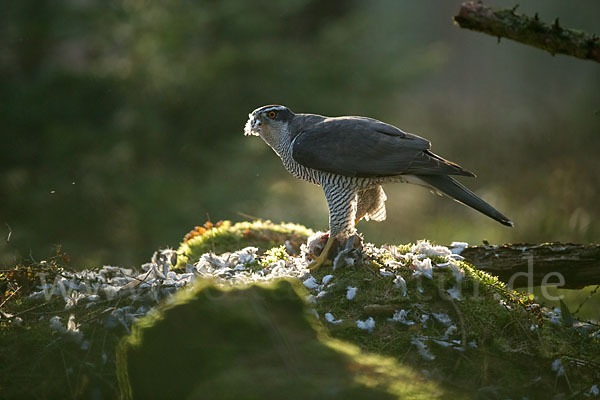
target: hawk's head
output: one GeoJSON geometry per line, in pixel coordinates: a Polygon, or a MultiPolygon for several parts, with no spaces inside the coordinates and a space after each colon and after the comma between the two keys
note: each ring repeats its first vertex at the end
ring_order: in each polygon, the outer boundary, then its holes
{"type": "Polygon", "coordinates": [[[249,114],[249,118],[244,129],[244,135],[250,135],[259,136],[274,149],[277,149],[282,142],[291,140],[289,137],[289,126],[295,114],[285,106],[277,105],[269,105],[258,108],[249,114]]]}

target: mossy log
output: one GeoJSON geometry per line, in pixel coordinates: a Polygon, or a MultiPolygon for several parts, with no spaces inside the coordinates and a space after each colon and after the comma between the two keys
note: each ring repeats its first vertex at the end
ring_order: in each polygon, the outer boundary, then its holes
{"type": "Polygon", "coordinates": [[[227,290],[204,283],[188,292],[181,292],[169,303],[163,305],[155,316],[142,319],[133,329],[132,335],[126,336],[117,350],[117,366],[122,399],[152,399],[163,398],[208,399],[378,399],[382,400],[407,399],[470,398],[461,391],[426,379],[412,368],[390,357],[363,351],[346,341],[332,339],[321,325],[305,310],[304,289],[297,284],[285,280],[227,290]],[[161,385],[151,384],[158,381],[166,383],[161,385]]]}
{"type": "Polygon", "coordinates": [[[591,285],[600,284],[600,245],[563,244],[559,243],[546,243],[544,244],[507,244],[499,246],[476,246],[466,248],[461,254],[466,260],[479,268],[496,276],[501,280],[511,284],[515,287],[556,285],[560,278],[559,273],[564,279],[564,284],[558,285],[563,288],[576,289],[591,285]]]}
{"type": "Polygon", "coordinates": [[[453,19],[460,27],[485,33],[499,38],[503,37],[536,47],[554,54],[564,54],[583,59],[587,59],[600,62],[600,37],[595,34],[589,34],[578,30],[561,27],[558,17],[553,24],[548,24],[541,21],[537,15],[531,17],[515,13],[516,7],[509,9],[494,9],[483,4],[472,2],[462,3],[459,13],[453,19]]]}
{"type": "MultiPolygon", "coordinates": [[[[214,398],[299,398],[455,399],[500,398],[594,398],[600,378],[600,333],[596,324],[574,320],[571,314],[536,304],[530,296],[512,291],[496,278],[449,254],[449,249],[422,241],[416,244],[380,247],[366,243],[360,261],[337,266],[327,265],[309,274],[301,268],[306,262],[294,247],[297,242],[304,241],[311,230],[295,224],[274,224],[268,221],[225,223],[194,228],[177,251],[180,269],[163,269],[174,262],[174,250],[163,250],[140,268],[105,267],[78,271],[66,267],[63,253],[43,262],[17,266],[0,272],[0,375],[0,398],[214,398]]],[[[486,251],[498,252],[501,247],[487,246],[486,251]]],[[[463,256],[477,250],[466,248],[463,256]]]]}

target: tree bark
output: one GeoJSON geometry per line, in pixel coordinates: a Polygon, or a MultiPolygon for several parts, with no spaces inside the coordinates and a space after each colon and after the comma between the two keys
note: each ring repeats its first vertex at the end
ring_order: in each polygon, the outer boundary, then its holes
{"type": "Polygon", "coordinates": [[[517,6],[512,9],[493,9],[480,3],[468,2],[462,4],[459,13],[453,19],[460,27],[485,33],[499,38],[504,37],[548,51],[553,55],[559,53],[600,62],[600,38],[595,34],[588,34],[578,30],[563,28],[559,23],[558,17],[553,24],[548,24],[539,20],[537,13],[534,18],[514,13],[517,6]]]}
{"type": "Polygon", "coordinates": [[[575,289],[590,285],[600,284],[600,245],[583,245],[575,244],[548,243],[544,244],[508,244],[500,246],[478,246],[465,248],[461,254],[466,260],[480,269],[497,276],[503,281],[509,283],[512,278],[513,287],[542,286],[554,285],[559,282],[558,274],[548,275],[552,273],[561,274],[565,282],[563,288],[575,289]]]}

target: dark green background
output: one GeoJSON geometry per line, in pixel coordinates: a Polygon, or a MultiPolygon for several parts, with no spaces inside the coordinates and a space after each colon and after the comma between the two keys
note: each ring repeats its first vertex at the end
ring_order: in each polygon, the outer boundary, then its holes
{"type": "MultiPolygon", "coordinates": [[[[442,243],[458,240],[471,242],[548,241],[597,242],[600,232],[598,198],[600,162],[600,66],[594,62],[549,54],[530,47],[458,28],[451,21],[461,2],[355,1],[189,1],[19,0],[0,5],[0,233],[0,260],[8,264],[21,257],[45,258],[60,243],[78,266],[138,264],[147,261],[156,247],[177,246],[186,231],[208,219],[247,219],[242,213],[267,219],[293,221],[326,230],[327,208],[320,188],[293,179],[262,140],[241,135],[248,113],[258,106],[273,103],[285,104],[296,111],[336,115],[359,114],[378,118],[432,140],[434,151],[477,173],[479,178],[461,180],[517,223],[512,230],[456,203],[433,196],[421,188],[404,185],[388,185],[388,221],[359,224],[368,241],[401,243],[425,237],[442,243]]],[[[541,0],[520,5],[519,12],[538,15],[548,22],[559,16],[562,24],[600,34],[600,3],[591,0],[572,3],[541,0]]],[[[514,2],[495,1],[495,5],[512,6],[514,2]]]]}

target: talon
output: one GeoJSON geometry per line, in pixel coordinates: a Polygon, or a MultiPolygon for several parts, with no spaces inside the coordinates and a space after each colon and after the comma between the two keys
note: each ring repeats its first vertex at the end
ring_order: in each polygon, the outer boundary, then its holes
{"type": "Polygon", "coordinates": [[[329,255],[337,240],[333,237],[329,236],[326,243],[325,247],[321,253],[313,262],[309,264],[308,268],[312,271],[314,271],[321,267],[322,265],[326,265],[332,263],[329,259],[329,255]]]}
{"type": "Polygon", "coordinates": [[[320,256],[320,257],[315,260],[309,264],[308,269],[312,271],[314,271],[318,270],[321,266],[331,264],[331,262],[326,256],[325,258],[320,256]]]}

